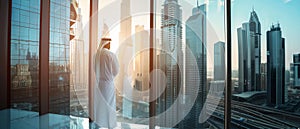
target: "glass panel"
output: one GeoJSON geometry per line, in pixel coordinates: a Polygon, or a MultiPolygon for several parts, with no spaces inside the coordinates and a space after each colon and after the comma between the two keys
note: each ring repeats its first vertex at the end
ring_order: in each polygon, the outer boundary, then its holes
{"type": "MultiPolygon", "coordinates": [[[[12,19],[13,23],[11,27],[12,31],[11,32],[11,64],[11,108],[33,111],[37,112],[39,109],[39,84],[38,86],[39,81],[38,77],[39,71],[38,72],[39,52],[38,53],[39,45],[39,38],[30,38],[35,37],[39,35],[39,26],[33,28],[28,25],[30,24],[34,24],[36,21],[29,21],[29,16],[34,15],[37,17],[37,21],[39,20],[39,11],[33,12],[33,8],[29,7],[28,0],[21,0],[23,1],[16,0],[12,0],[12,19]]],[[[39,0],[35,0],[36,6],[40,6],[39,0]]],[[[21,114],[14,113],[16,114],[12,114],[12,117],[14,117],[21,114]]]]}
{"type": "MultiPolygon", "coordinates": [[[[150,78],[149,69],[149,40],[150,18],[149,14],[150,10],[150,1],[132,0],[123,0],[115,1],[99,0],[98,23],[98,33],[97,37],[98,41],[95,42],[94,46],[102,46],[100,45],[101,38],[111,38],[110,50],[112,55],[115,55],[118,61],[119,67],[119,72],[114,78],[114,85],[110,87],[113,95],[115,92],[116,102],[114,103],[109,103],[107,107],[104,101],[99,100],[99,95],[105,95],[102,97],[106,98],[108,93],[100,92],[105,85],[103,85],[103,74],[95,78],[96,84],[97,82],[101,85],[95,85],[94,101],[100,102],[98,108],[97,105],[93,108],[99,109],[100,108],[108,108],[112,107],[112,112],[118,111],[115,115],[117,116],[117,122],[128,123],[136,125],[138,127],[148,127],[149,118],[148,120],[149,112],[149,76],[150,78]]],[[[99,58],[97,54],[99,52],[105,51],[105,49],[95,47],[93,52],[96,58],[96,62],[100,63],[94,67],[98,67],[105,63],[112,64],[115,62],[106,62],[100,58],[107,58],[99,54],[99,58]]],[[[101,118],[101,117],[96,116],[95,120],[101,118]]],[[[96,69],[96,74],[101,72],[96,69]]],[[[95,115],[100,115],[98,114],[95,111],[95,115]]],[[[109,69],[106,69],[109,73],[109,69]]],[[[97,124],[101,125],[96,121],[97,124]]]]}
{"type": "Polygon", "coordinates": [[[61,41],[60,38],[65,37],[70,37],[70,32],[64,33],[59,31],[58,32],[59,28],[70,29],[70,20],[63,20],[63,24],[59,22],[62,19],[70,19],[70,14],[63,18],[60,14],[60,10],[66,8],[70,9],[71,2],[68,0],[60,0],[57,4],[54,0],[50,0],[50,14],[55,14],[54,17],[50,17],[50,28],[55,27],[50,32],[50,36],[53,40],[50,39],[49,64],[49,111],[52,113],[64,114],[69,115],[70,113],[70,68],[69,55],[66,51],[70,44],[70,40],[68,39],[61,41]]]}
{"type": "Polygon", "coordinates": [[[77,12],[77,17],[74,21],[71,17],[71,21],[76,22],[70,27],[72,29],[64,28],[63,32],[70,31],[70,35],[74,34],[74,38],[70,42],[70,46],[67,47],[67,53],[69,53],[70,58],[68,58],[70,65],[70,73],[71,71],[70,78],[70,114],[73,115],[83,117],[88,117],[88,79],[89,53],[89,24],[90,2],[86,0],[78,0],[77,3],[78,9],[75,4],[71,4],[71,8],[75,7],[74,10],[62,10],[63,13],[62,16],[66,16],[68,14],[77,12]]]}
{"type": "Polygon", "coordinates": [[[71,115],[83,117],[88,117],[88,55],[89,35],[88,31],[89,27],[88,23],[89,17],[89,1],[79,0],[51,0],[50,7],[50,15],[51,13],[50,22],[50,40],[49,57],[49,72],[50,80],[49,78],[50,94],[50,112],[54,113],[71,115]]]}
{"type": "Polygon", "coordinates": [[[154,60],[153,64],[155,71],[159,71],[156,75],[157,79],[155,83],[158,87],[156,91],[155,117],[156,116],[155,126],[171,128],[223,128],[224,122],[224,105],[223,101],[225,82],[225,63],[224,22],[224,6],[223,1],[205,1],[205,2],[193,0],[156,0],[155,5],[155,26],[154,43],[155,51],[153,56],[154,60]]]}
{"type": "Polygon", "coordinates": [[[232,67],[233,71],[232,82],[233,86],[232,103],[232,127],[259,128],[295,128],[300,127],[299,121],[300,119],[299,83],[298,68],[300,63],[298,59],[300,51],[299,36],[296,34],[300,27],[296,25],[300,22],[300,17],[298,13],[300,10],[298,7],[299,1],[284,0],[280,1],[267,0],[263,1],[243,0],[236,0],[231,2],[232,6],[232,57],[232,67]]]}

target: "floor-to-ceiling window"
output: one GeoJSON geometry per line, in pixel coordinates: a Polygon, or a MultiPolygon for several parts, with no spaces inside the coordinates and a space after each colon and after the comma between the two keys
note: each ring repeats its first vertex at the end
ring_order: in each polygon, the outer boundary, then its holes
{"type": "Polygon", "coordinates": [[[40,6],[40,0],[12,0],[11,23],[11,52],[10,54],[11,58],[10,62],[11,82],[10,87],[11,91],[11,107],[13,108],[34,111],[39,111],[39,78],[38,80],[39,72],[39,42],[40,6]]]}
{"type": "MultiPolygon", "coordinates": [[[[108,37],[112,38],[111,51],[116,54],[120,63],[120,74],[115,78],[117,122],[127,123],[124,127],[144,127],[149,125],[149,116],[155,116],[154,126],[182,128],[216,128],[224,126],[224,95],[226,64],[226,48],[224,29],[224,0],[218,0],[214,1],[170,0],[142,1],[138,0],[118,0],[112,1],[98,0],[99,11],[95,14],[98,18],[98,26],[97,41],[93,42],[94,46],[98,46],[102,37],[108,37]],[[153,2],[154,19],[150,22],[150,2],[153,2]]],[[[231,128],[278,128],[299,127],[299,83],[299,46],[297,34],[299,19],[297,6],[299,2],[295,0],[279,1],[265,1],[235,0],[231,2],[232,8],[232,39],[232,73],[230,77],[232,82],[232,111],[231,128]]],[[[80,0],[50,0],[49,69],[49,112],[59,114],[88,117],[88,87],[93,84],[88,82],[90,75],[89,66],[88,53],[97,51],[97,47],[89,48],[89,33],[85,31],[89,29],[89,5],[80,0]]],[[[39,73],[40,7],[40,0],[12,0],[11,15],[10,65],[11,108],[39,112],[39,75],[44,73],[39,73]]],[[[21,116],[19,113],[12,116],[21,116]]]]}
{"type": "Polygon", "coordinates": [[[71,37],[70,28],[71,21],[70,16],[70,10],[71,2],[68,0],[50,0],[50,30],[49,53],[49,107],[50,105],[49,111],[53,113],[66,114],[70,113],[70,73],[70,57],[69,53],[70,47],[69,49],[71,37]]]}
{"type": "Polygon", "coordinates": [[[71,17],[70,18],[70,36],[71,34],[70,43],[70,52],[69,50],[70,55],[69,60],[70,58],[70,114],[76,116],[85,117],[89,117],[88,114],[88,77],[89,79],[88,72],[88,67],[89,63],[88,59],[89,49],[89,12],[90,10],[89,5],[89,1],[83,0],[76,0],[78,1],[73,0],[71,3],[70,12],[71,17]]]}
{"type": "MultiPolygon", "coordinates": [[[[99,0],[99,10],[96,15],[98,16],[98,28],[97,42],[92,42],[96,48],[89,49],[95,54],[102,38],[111,38],[111,51],[117,56],[120,67],[120,71],[114,81],[116,92],[116,101],[117,121],[122,123],[139,124],[147,127],[149,122],[149,92],[150,78],[149,67],[150,61],[149,56],[149,52],[150,20],[149,16],[150,12],[150,1],[130,0],[119,0],[111,1],[99,0]]],[[[133,125],[126,125],[129,127],[133,125]]]]}
{"type": "Polygon", "coordinates": [[[223,127],[224,121],[224,104],[223,102],[225,82],[225,66],[226,62],[225,57],[224,12],[224,5],[223,1],[208,1],[172,0],[156,0],[154,4],[154,33],[153,45],[155,48],[153,65],[155,70],[159,71],[156,77],[156,85],[159,87],[156,91],[157,98],[154,104],[155,109],[154,113],[156,117],[155,126],[165,127],[186,128],[194,128],[223,127]]]}

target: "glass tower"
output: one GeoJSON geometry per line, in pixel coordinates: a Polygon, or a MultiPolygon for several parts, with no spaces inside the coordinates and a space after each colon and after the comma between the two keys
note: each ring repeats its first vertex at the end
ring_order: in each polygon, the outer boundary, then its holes
{"type": "MultiPolygon", "coordinates": [[[[165,0],[163,6],[161,10],[162,13],[161,18],[161,31],[162,48],[167,52],[161,53],[162,63],[162,68],[165,73],[167,81],[166,88],[160,99],[158,101],[158,108],[157,112],[159,113],[167,110],[175,101],[178,96],[179,90],[182,85],[181,74],[180,67],[182,67],[183,60],[182,51],[182,22],[181,24],[182,16],[182,11],[180,6],[177,0],[165,0]]],[[[178,112],[174,110],[169,116],[168,114],[163,121],[158,121],[163,125],[169,125],[177,120],[178,116],[178,112]]]]}
{"type": "Polygon", "coordinates": [[[272,25],[269,31],[267,31],[267,101],[268,105],[273,106],[279,106],[285,102],[285,51],[285,40],[282,36],[281,28],[280,28],[279,24],[276,26],[272,25]]]}
{"type": "Polygon", "coordinates": [[[189,103],[192,97],[192,96],[196,90],[198,93],[195,102],[190,102],[193,103],[193,107],[189,112],[180,126],[180,128],[198,128],[202,127],[199,122],[199,117],[205,101],[206,100],[207,90],[206,91],[207,83],[207,45],[206,20],[207,22],[206,15],[206,4],[201,5],[197,5],[197,7],[193,8],[192,12],[192,16],[190,16],[186,22],[186,50],[185,54],[186,59],[185,64],[186,73],[185,74],[186,78],[185,93],[185,102],[189,103]],[[196,66],[198,71],[194,71],[196,66]],[[196,60],[193,63],[193,57],[196,60]]]}
{"type": "Polygon", "coordinates": [[[255,11],[253,10],[250,14],[250,18],[249,22],[243,23],[241,27],[237,29],[238,38],[239,58],[239,92],[254,91],[260,91],[261,89],[261,85],[260,87],[261,81],[260,82],[261,68],[261,27],[260,22],[257,15],[255,11]]]}
{"type": "Polygon", "coordinates": [[[225,80],[225,43],[223,42],[218,42],[214,44],[214,78],[215,82],[217,80],[225,80]]]}

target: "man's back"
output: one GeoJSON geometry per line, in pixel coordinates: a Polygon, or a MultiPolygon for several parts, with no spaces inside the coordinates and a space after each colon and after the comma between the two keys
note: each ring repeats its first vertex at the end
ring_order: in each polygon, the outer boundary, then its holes
{"type": "Polygon", "coordinates": [[[100,56],[97,58],[100,58],[100,81],[113,81],[113,79],[117,74],[119,71],[119,65],[116,57],[114,53],[110,52],[108,49],[104,48],[103,48],[100,53],[100,56]]]}

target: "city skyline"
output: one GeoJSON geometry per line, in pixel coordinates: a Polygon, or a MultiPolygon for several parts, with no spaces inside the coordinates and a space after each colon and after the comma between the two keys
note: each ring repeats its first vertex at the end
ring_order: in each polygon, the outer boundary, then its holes
{"type": "MultiPolygon", "coordinates": [[[[297,46],[298,41],[300,41],[300,37],[297,34],[297,30],[300,30],[300,26],[293,26],[300,22],[300,18],[297,17],[297,13],[292,13],[295,12],[300,11],[300,9],[296,6],[300,4],[300,1],[294,0],[287,2],[280,0],[272,1],[274,0],[267,0],[263,1],[257,0],[232,0],[232,29],[231,27],[232,34],[232,70],[238,70],[238,53],[237,34],[236,29],[240,27],[242,23],[249,21],[249,16],[250,12],[254,9],[257,13],[260,18],[261,26],[261,63],[266,63],[266,37],[265,33],[269,28],[272,23],[275,24],[280,21],[283,34],[286,38],[287,47],[286,60],[286,69],[290,69],[288,64],[292,62],[292,57],[294,53],[298,53],[300,49],[299,45],[297,46]],[[274,7],[265,7],[266,4],[271,2],[274,3],[274,7]],[[286,11],[280,11],[275,8],[279,8],[286,11]],[[273,12],[275,13],[268,13],[273,12]]],[[[211,1],[213,0],[199,0],[199,4],[206,3],[208,8],[207,15],[207,20],[208,28],[213,30],[208,31],[207,46],[208,48],[213,48],[213,44],[218,41],[225,41],[224,26],[224,0],[211,1]]],[[[137,11],[146,12],[150,11],[150,7],[145,4],[138,7],[137,6],[131,7],[131,13],[136,15],[133,16],[133,24],[132,31],[134,31],[134,26],[138,24],[145,26],[145,30],[149,31],[149,20],[150,20],[148,15],[137,15],[137,11]]],[[[190,16],[192,11],[189,9],[198,4],[196,0],[180,0],[178,1],[182,6],[183,13],[182,17],[182,21],[185,21],[190,16]]],[[[113,20],[120,16],[117,12],[111,16],[111,19],[105,19],[110,25],[110,29],[112,33],[112,37],[118,37],[118,31],[119,25],[115,25],[117,21],[113,20]]],[[[113,1],[102,1],[100,11],[103,12],[109,8],[106,7],[112,7],[119,11],[119,9],[113,6],[118,3],[118,0],[113,1]]],[[[213,51],[208,51],[208,71],[213,70],[213,51]]],[[[159,0],[157,3],[157,12],[161,8],[159,3],[162,3],[163,0],[159,0]]],[[[131,1],[132,4],[141,3],[140,1],[136,0],[131,1]]],[[[113,46],[112,49],[116,53],[118,46],[113,46]]],[[[119,38],[117,38],[111,42],[116,44],[119,38]]],[[[159,26],[161,20],[157,19],[157,25],[159,26]]],[[[100,19],[99,22],[103,22],[100,19]]],[[[183,40],[185,37],[183,34],[183,40]]],[[[207,49],[212,50],[214,49],[207,49]]]]}
{"type": "Polygon", "coordinates": [[[300,12],[300,8],[296,5],[300,5],[300,1],[294,0],[289,1],[279,0],[273,1],[275,0],[263,0],[265,1],[257,0],[234,0],[232,3],[232,47],[233,55],[232,59],[233,69],[236,69],[234,65],[237,60],[237,35],[236,30],[240,25],[242,23],[248,20],[249,15],[250,11],[254,9],[258,16],[261,23],[261,46],[262,44],[261,51],[261,63],[267,62],[266,57],[266,45],[267,47],[266,33],[269,29],[272,24],[280,23],[283,36],[286,40],[286,53],[285,60],[286,70],[289,70],[289,64],[292,63],[293,54],[300,52],[300,45],[299,45],[300,38],[297,34],[300,27],[296,25],[300,22],[300,18],[296,12],[300,12]],[[273,6],[265,6],[270,4],[271,2],[273,6]]]}
{"type": "MultiPolygon", "coordinates": [[[[86,2],[82,5],[76,2],[81,0],[49,0],[49,9],[45,3],[39,4],[38,0],[12,1],[6,5],[8,9],[2,12],[11,13],[3,18],[10,23],[4,33],[9,35],[2,41],[9,47],[3,46],[4,63],[7,69],[1,75],[6,82],[1,90],[7,92],[3,100],[3,108],[9,108],[34,111],[38,117],[44,114],[52,113],[69,116],[78,116],[87,119],[95,120],[97,110],[106,105],[98,104],[99,86],[102,93],[100,81],[105,81],[98,73],[107,73],[98,69],[102,63],[97,48],[101,44],[99,39],[111,38],[112,51],[117,57],[119,68],[106,67],[104,69],[113,71],[118,68],[120,71],[113,81],[112,91],[116,90],[116,105],[112,106],[117,113],[117,119],[112,121],[120,122],[122,127],[131,124],[139,125],[176,128],[200,128],[225,127],[226,123],[231,121],[231,128],[281,128],[300,127],[300,60],[299,29],[300,17],[296,16],[300,9],[296,0],[232,0],[232,32],[232,58],[228,60],[226,52],[227,47],[225,39],[226,35],[224,13],[224,0],[162,0],[148,1],[153,7],[154,18],[150,20],[149,6],[146,1],[136,0],[115,0],[108,2],[104,0],[86,2]],[[226,75],[228,61],[232,61],[232,74],[226,75]],[[89,12],[94,10],[97,19],[89,21],[92,16],[89,12]],[[226,78],[231,79],[231,83],[225,87],[226,78]],[[230,112],[232,118],[227,121],[226,117],[230,112]],[[269,2],[274,2],[271,7],[265,7],[269,2]],[[155,30],[150,32],[150,24],[155,30]],[[147,49],[153,45],[154,51],[147,49]],[[228,86],[233,88],[230,93],[228,86]]],[[[11,118],[16,119],[15,115],[23,117],[17,113],[10,113],[11,118]]],[[[10,126],[17,122],[11,119],[10,126]]],[[[97,123],[84,124],[90,127],[97,123]]],[[[57,127],[64,126],[56,123],[57,127]]]]}

